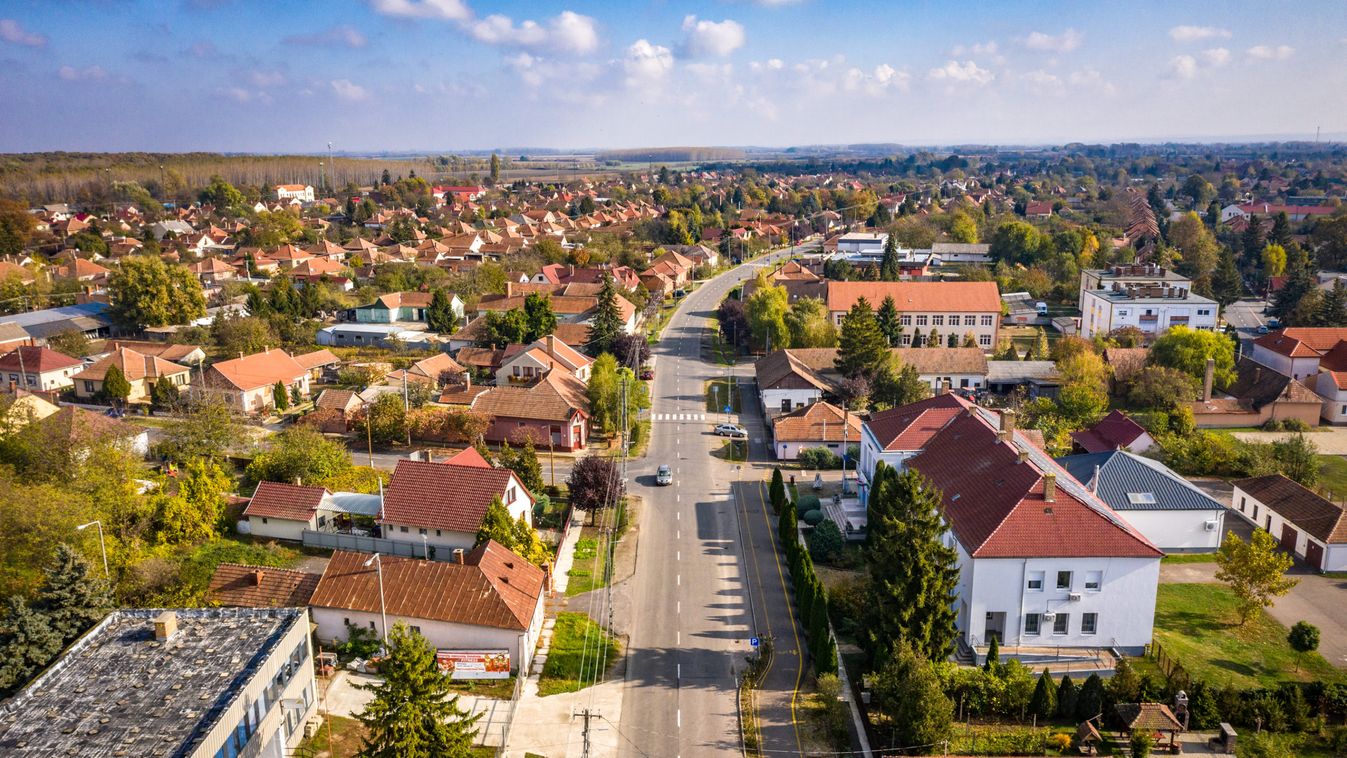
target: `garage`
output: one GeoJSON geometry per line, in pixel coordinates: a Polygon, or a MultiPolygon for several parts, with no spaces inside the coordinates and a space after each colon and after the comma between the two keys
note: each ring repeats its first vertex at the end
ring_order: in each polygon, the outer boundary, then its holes
{"type": "Polygon", "coordinates": [[[1323,572],[1347,571],[1347,515],[1342,507],[1280,474],[1233,481],[1231,511],[1253,525],[1264,529],[1276,537],[1282,549],[1293,554],[1311,568],[1323,572]]]}

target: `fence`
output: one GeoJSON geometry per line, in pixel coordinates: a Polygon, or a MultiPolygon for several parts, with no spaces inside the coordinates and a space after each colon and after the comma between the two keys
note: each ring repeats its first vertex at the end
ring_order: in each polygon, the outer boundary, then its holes
{"type": "Polygon", "coordinates": [[[378,552],[385,555],[418,558],[424,558],[428,547],[430,560],[453,561],[454,549],[421,543],[368,536],[311,530],[304,530],[302,536],[302,544],[307,547],[370,553],[378,552]]]}
{"type": "Polygon", "coordinates": [[[1181,689],[1188,690],[1191,686],[1191,675],[1177,658],[1167,652],[1159,641],[1153,641],[1147,651],[1148,656],[1154,660],[1169,682],[1181,689]]]}

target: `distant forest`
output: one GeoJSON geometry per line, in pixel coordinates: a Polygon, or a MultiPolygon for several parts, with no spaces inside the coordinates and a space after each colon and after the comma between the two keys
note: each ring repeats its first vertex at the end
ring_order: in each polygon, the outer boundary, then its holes
{"type": "Polygon", "coordinates": [[[599,151],[596,157],[602,161],[646,162],[732,161],[745,159],[746,153],[743,149],[735,148],[701,147],[665,147],[599,151]]]}

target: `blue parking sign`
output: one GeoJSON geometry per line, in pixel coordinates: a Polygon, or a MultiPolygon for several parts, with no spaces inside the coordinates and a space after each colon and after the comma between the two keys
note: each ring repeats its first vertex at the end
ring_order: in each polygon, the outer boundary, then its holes
{"type": "Polygon", "coordinates": [[[724,408],[723,412],[728,414],[732,412],[732,407],[729,405],[725,405],[724,408]]]}
{"type": "Polygon", "coordinates": [[[750,638],[750,643],[752,647],[758,647],[760,643],[759,638],[755,636],[750,638]]]}

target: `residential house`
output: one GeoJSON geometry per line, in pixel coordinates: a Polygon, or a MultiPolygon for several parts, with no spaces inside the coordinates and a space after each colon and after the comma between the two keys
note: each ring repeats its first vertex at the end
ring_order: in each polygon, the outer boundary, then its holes
{"type": "Polygon", "coordinates": [[[143,354],[126,347],[119,347],[93,363],[89,364],[72,377],[76,396],[82,400],[92,400],[102,395],[107,372],[116,365],[130,386],[130,394],[124,399],[131,403],[149,402],[155,384],[163,379],[180,390],[190,384],[191,368],[155,356],[143,354]]]}
{"type": "Polygon", "coordinates": [[[1112,290],[1115,283],[1124,288],[1159,287],[1179,289],[1190,292],[1193,281],[1173,270],[1155,263],[1116,264],[1106,269],[1088,269],[1081,271],[1078,292],[1078,303],[1083,312],[1085,305],[1085,293],[1098,290],[1112,290]]]}
{"type": "Polygon", "coordinates": [[[285,184],[275,186],[275,193],[280,201],[297,200],[303,203],[313,203],[315,196],[313,187],[309,185],[291,184],[285,184]]]}
{"type": "Polygon", "coordinates": [[[531,386],[497,386],[471,396],[468,408],[488,415],[492,420],[484,437],[488,442],[518,445],[530,440],[535,446],[571,451],[583,449],[587,443],[589,411],[585,384],[568,372],[550,371],[531,386]]]}
{"type": "Polygon", "coordinates": [[[797,349],[788,349],[772,352],[755,362],[756,381],[764,413],[770,416],[779,413],[785,413],[804,408],[823,399],[835,395],[837,390],[835,378],[828,376],[830,367],[817,366],[821,362],[813,359],[806,361],[803,352],[797,349]]]}
{"type": "Polygon", "coordinates": [[[1024,390],[1029,400],[1041,397],[1055,398],[1060,388],[1060,379],[1055,362],[1050,360],[1010,360],[989,360],[986,387],[990,393],[1000,395],[1009,395],[1019,390],[1024,390]]]}
{"type": "Polygon", "coordinates": [[[402,323],[390,324],[364,323],[340,323],[318,329],[315,340],[317,344],[327,346],[372,346],[384,348],[440,349],[442,342],[439,336],[420,327],[410,328],[402,323]]]}
{"type": "Polygon", "coordinates": [[[369,554],[335,551],[309,602],[318,639],[331,643],[346,640],[351,627],[364,628],[379,636],[385,632],[381,625],[403,623],[424,636],[437,651],[442,664],[459,678],[508,678],[510,674],[528,672],[544,621],[545,572],[494,541],[488,541],[448,562],[381,555],[377,565],[370,565],[369,554]],[[474,655],[473,672],[455,670],[456,653],[474,655]]]}
{"type": "MultiPolygon", "coordinates": [[[[1202,399],[1190,403],[1197,426],[1205,428],[1238,427],[1257,427],[1270,420],[1297,419],[1311,426],[1318,426],[1323,408],[1323,399],[1304,384],[1246,357],[1240,357],[1235,364],[1236,380],[1221,393],[1214,393],[1209,377],[1204,383],[1202,399]]],[[[1212,370],[1209,363],[1208,375],[1212,370]]]]}
{"type": "Polygon", "coordinates": [[[365,404],[359,395],[351,390],[335,389],[325,389],[319,395],[315,402],[314,410],[303,418],[304,422],[315,426],[322,432],[332,434],[344,434],[349,431],[350,425],[365,404]]]}
{"type": "Polygon", "coordinates": [[[36,423],[51,454],[67,455],[76,460],[84,460],[96,446],[108,444],[115,445],[132,454],[143,457],[149,454],[149,429],[71,405],[61,407],[57,412],[40,419],[36,423]]]}
{"type": "Polygon", "coordinates": [[[1031,201],[1026,204],[1025,213],[1025,217],[1029,219],[1045,219],[1053,216],[1053,203],[1050,201],[1031,201]]]}
{"type": "Polygon", "coordinates": [[[1219,304],[1215,301],[1201,296],[1182,286],[1158,285],[1132,285],[1114,281],[1107,288],[1083,290],[1081,294],[1081,336],[1090,339],[1126,327],[1133,327],[1139,330],[1149,339],[1153,339],[1174,326],[1183,326],[1200,330],[1214,330],[1218,322],[1219,304]]]}
{"type": "Polygon", "coordinates": [[[242,514],[247,533],[267,538],[301,541],[305,530],[334,532],[347,528],[356,517],[372,520],[379,516],[381,507],[380,496],[355,493],[332,493],[322,487],[264,481],[258,484],[242,514]]]}
{"type": "Polygon", "coordinates": [[[828,402],[814,402],[796,410],[776,416],[771,421],[774,454],[778,460],[796,460],[803,449],[824,448],[839,456],[844,455],[848,447],[860,443],[862,422],[859,414],[851,414],[828,402]]]}
{"type": "Polygon", "coordinates": [[[1255,216],[1274,217],[1283,212],[1287,214],[1289,221],[1297,222],[1315,218],[1331,216],[1336,209],[1328,205],[1287,205],[1262,202],[1262,203],[1231,204],[1222,208],[1220,216],[1222,223],[1229,223],[1237,218],[1248,220],[1255,216]]]}
{"type": "Polygon", "coordinates": [[[531,524],[534,498],[511,470],[491,466],[471,447],[442,462],[399,460],[384,493],[383,511],[379,520],[384,538],[405,541],[424,542],[437,549],[469,549],[475,544],[478,530],[492,500],[499,497],[515,521],[521,518],[531,524]]]}
{"type": "Polygon", "coordinates": [[[874,415],[865,423],[858,483],[863,504],[868,498],[878,461],[918,471],[942,496],[947,544],[956,551],[959,573],[954,599],[959,648],[980,659],[990,638],[1009,646],[1048,647],[1061,651],[1077,648],[1110,648],[1137,655],[1151,641],[1161,550],[1049,456],[1030,437],[1016,430],[1014,412],[1000,414],[974,405],[950,392],[874,415]]]}
{"type": "Polygon", "coordinates": [[[828,281],[825,299],[830,316],[839,327],[843,317],[859,299],[865,298],[873,309],[878,309],[886,297],[893,296],[898,309],[900,324],[903,329],[902,346],[925,345],[933,331],[944,341],[953,340],[954,345],[961,344],[966,336],[971,333],[978,347],[988,352],[996,346],[1001,317],[1001,303],[997,286],[994,282],[912,281],[888,282],[848,281],[828,281]]]}
{"type": "Polygon", "coordinates": [[[1155,545],[1167,553],[1188,552],[1210,552],[1219,549],[1224,533],[1225,506],[1158,461],[1121,449],[1060,457],[1056,460],[1078,481],[1087,487],[1155,545]]]}
{"type": "MultiPolygon", "coordinates": [[[[427,311],[433,298],[433,293],[425,292],[396,292],[380,296],[372,303],[354,309],[354,321],[361,323],[391,324],[405,322],[425,323],[427,311]]],[[[456,321],[464,317],[464,304],[458,296],[450,294],[450,305],[456,321]]]]}
{"type": "Polygon", "coordinates": [[[893,348],[891,352],[896,355],[901,365],[914,367],[922,381],[930,385],[933,391],[937,392],[944,388],[968,390],[982,389],[986,383],[989,363],[982,348],[964,347],[924,348],[893,348]]]}
{"type": "MultiPolygon", "coordinates": [[[[532,285],[516,285],[507,283],[507,295],[484,295],[478,303],[478,312],[494,311],[501,312],[523,307],[527,294],[537,293],[546,295],[559,322],[575,324],[591,324],[598,301],[596,294],[560,294],[580,291],[573,282],[555,291],[531,289],[532,285]]],[[[638,315],[636,306],[618,293],[616,301],[625,334],[636,334],[638,315]]]]}
{"type": "Polygon", "coordinates": [[[1073,451],[1081,453],[1101,453],[1124,449],[1134,453],[1145,453],[1156,447],[1155,440],[1145,429],[1121,411],[1115,409],[1091,428],[1072,432],[1073,451]]]}
{"type": "Polygon", "coordinates": [[[1264,529],[1277,538],[1282,547],[1313,568],[1322,572],[1347,570],[1347,517],[1342,506],[1323,497],[1281,474],[1266,475],[1233,481],[1231,510],[1256,528],[1264,529]]]}
{"type": "Polygon", "coordinates": [[[1347,328],[1337,327],[1290,327],[1263,335],[1254,340],[1249,358],[1277,372],[1298,380],[1317,375],[1326,356],[1333,354],[1332,362],[1336,365],[1342,364],[1347,356],[1347,328]]]}
{"type": "Polygon", "coordinates": [[[315,682],[309,616],[305,608],[273,608],[130,609],[112,611],[78,639],[34,681],[0,707],[0,754],[13,758],[48,756],[170,755],[185,758],[224,758],[228,756],[278,756],[294,754],[306,736],[308,722],[318,716],[319,698],[315,682]]]}
{"type": "Polygon", "coordinates": [[[495,373],[497,387],[518,384],[532,384],[555,369],[559,369],[573,376],[581,382],[588,384],[593,360],[563,342],[551,334],[517,350],[508,353],[495,373]]]}
{"type": "Polygon", "coordinates": [[[220,397],[233,412],[248,414],[268,412],[274,407],[273,390],[278,383],[287,391],[296,390],[302,398],[309,395],[310,370],[283,349],[272,350],[268,348],[262,352],[213,364],[206,370],[199,391],[220,397]]]}
{"type": "Polygon", "coordinates": [[[318,379],[325,374],[333,378],[342,364],[342,360],[330,351],[326,349],[320,349],[312,352],[294,355],[294,360],[307,371],[312,379],[318,379]]]}
{"type": "Polygon", "coordinates": [[[306,608],[322,575],[299,570],[230,563],[220,563],[209,581],[205,598],[208,605],[219,607],[275,608],[306,608]]]}
{"type": "Polygon", "coordinates": [[[391,384],[400,384],[405,376],[407,382],[430,385],[437,388],[452,384],[459,384],[464,381],[469,370],[445,353],[438,353],[435,355],[415,362],[406,369],[400,369],[387,374],[386,381],[391,384]]]}
{"type": "Polygon", "coordinates": [[[0,411],[0,435],[9,435],[58,412],[60,407],[38,395],[17,388],[12,395],[12,401],[0,411]]]}
{"type": "Polygon", "coordinates": [[[0,375],[12,386],[17,386],[32,391],[56,391],[72,386],[73,376],[83,368],[83,362],[45,347],[21,346],[0,357],[0,375]]]}
{"type": "Polygon", "coordinates": [[[120,348],[128,348],[143,355],[152,356],[176,363],[189,366],[197,366],[205,361],[206,355],[203,349],[196,345],[149,341],[127,340],[118,339],[105,342],[105,350],[110,352],[120,348]]]}
{"type": "Polygon", "coordinates": [[[209,257],[188,266],[188,270],[205,286],[215,286],[239,278],[239,273],[237,269],[221,259],[213,257],[209,257]]]}

